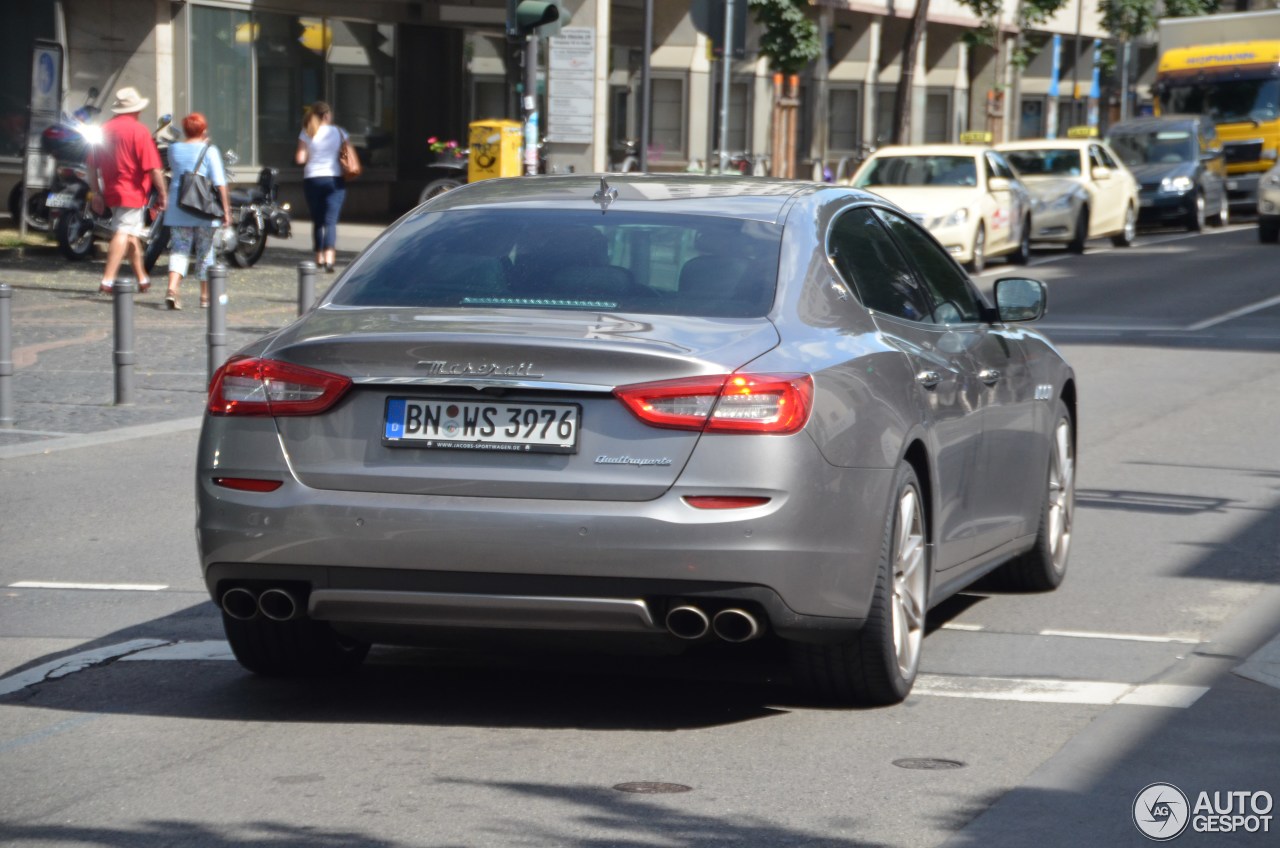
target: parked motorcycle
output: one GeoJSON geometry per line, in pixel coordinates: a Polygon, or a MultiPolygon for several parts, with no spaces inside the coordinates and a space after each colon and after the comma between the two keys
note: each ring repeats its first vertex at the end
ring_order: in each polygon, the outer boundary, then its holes
{"type": "MultiPolygon", "coordinates": [[[[74,261],[84,260],[90,256],[95,239],[110,240],[114,232],[111,227],[112,210],[104,206],[102,214],[95,213],[87,199],[90,189],[85,171],[77,170],[60,192],[48,194],[47,204],[51,212],[51,223],[60,252],[67,258],[74,261]]],[[[148,197],[145,216],[150,228],[143,238],[146,270],[151,271],[160,253],[147,250],[157,239],[163,229],[162,214],[158,208],[159,192],[153,187],[148,197]]],[[[91,148],[101,143],[101,130],[93,133],[97,126],[89,125],[77,128],[78,134],[85,144],[85,159],[91,148]]],[[[171,115],[164,114],[152,134],[161,150],[162,160],[168,141],[165,135],[171,123],[171,115]]]]}
{"type": "MultiPolygon", "coordinates": [[[[290,205],[278,201],[278,170],[270,167],[260,170],[256,184],[248,189],[231,189],[228,196],[235,238],[226,240],[227,248],[219,252],[226,260],[240,268],[248,268],[254,265],[264,253],[268,235],[288,239],[291,233],[290,205]]],[[[146,253],[146,266],[149,270],[167,249],[170,241],[170,229],[162,225],[154,237],[148,241],[146,253]]],[[[239,160],[233,150],[223,152],[227,182],[231,184],[235,180],[231,167],[239,160]]]]}
{"type": "MultiPolygon", "coordinates": [[[[31,230],[46,232],[52,228],[52,217],[48,202],[50,197],[60,194],[67,185],[77,180],[83,182],[85,178],[85,163],[91,138],[100,138],[101,131],[93,121],[101,110],[93,103],[100,91],[94,86],[88,90],[85,103],[69,115],[64,112],[58,122],[44,129],[41,134],[41,150],[55,160],[52,175],[47,188],[34,191],[26,199],[26,226],[31,230]]],[[[16,225],[19,220],[20,208],[23,204],[25,182],[19,182],[13,186],[9,198],[9,211],[16,225]]]]}

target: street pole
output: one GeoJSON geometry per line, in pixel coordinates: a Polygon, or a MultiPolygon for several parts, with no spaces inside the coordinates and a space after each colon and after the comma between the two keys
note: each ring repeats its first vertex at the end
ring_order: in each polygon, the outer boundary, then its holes
{"type": "Polygon", "coordinates": [[[15,427],[15,419],[12,400],[12,380],[14,371],[12,348],[11,308],[12,288],[7,284],[0,284],[0,429],[10,429],[15,427]]]}
{"type": "Polygon", "coordinates": [[[538,35],[532,34],[527,37],[526,43],[524,77],[524,175],[536,175],[538,171],[539,118],[537,108],[537,87],[538,35]]]}
{"type": "Polygon", "coordinates": [[[209,380],[226,359],[226,341],[227,337],[226,310],[227,301],[226,286],[227,266],[219,262],[210,269],[208,283],[210,299],[207,323],[207,372],[209,380]]]}
{"type": "Polygon", "coordinates": [[[727,0],[725,7],[724,43],[722,47],[722,85],[720,111],[719,143],[719,173],[724,174],[728,168],[728,127],[732,50],[734,40],[733,25],[735,0],[727,0]]]}
{"type": "Polygon", "coordinates": [[[297,314],[300,316],[310,309],[315,300],[315,280],[317,267],[313,261],[301,261],[297,269],[298,281],[297,314]]]}
{"type": "Polygon", "coordinates": [[[641,75],[641,110],[639,156],[640,171],[645,174],[649,171],[648,152],[650,140],[651,102],[651,59],[653,48],[653,0],[644,0],[644,42],[641,75]]]}
{"type": "Polygon", "coordinates": [[[1073,78],[1071,123],[1079,124],[1078,105],[1080,92],[1078,71],[1081,58],[1081,32],[1082,26],[1083,0],[1077,0],[1077,16],[1074,40],[1074,53],[1072,66],[1073,78]]]}
{"type": "Polygon", "coordinates": [[[115,405],[131,405],[135,402],[134,373],[136,358],[134,351],[134,293],[137,289],[137,283],[130,280],[116,280],[113,286],[114,348],[115,382],[115,405]]]}
{"type": "Polygon", "coordinates": [[[1131,42],[1127,39],[1123,42],[1122,49],[1121,72],[1121,100],[1120,117],[1122,121],[1130,119],[1130,56],[1131,42]]]}

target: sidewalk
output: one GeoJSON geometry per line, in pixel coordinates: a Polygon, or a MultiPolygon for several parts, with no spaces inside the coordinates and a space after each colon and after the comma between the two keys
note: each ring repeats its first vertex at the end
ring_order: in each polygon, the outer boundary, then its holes
{"type": "MultiPolygon", "coordinates": [[[[87,436],[127,428],[188,421],[194,428],[203,410],[207,376],[207,310],[200,310],[198,282],[189,278],[182,283],[182,311],[165,310],[165,266],[157,266],[149,293],[135,295],[135,404],[114,406],[114,338],[112,297],[96,293],[103,265],[101,245],[93,260],[76,264],[63,258],[51,240],[46,245],[28,246],[19,260],[16,248],[0,248],[0,282],[10,286],[14,367],[12,386],[14,428],[0,430],[0,458],[38,451],[70,436],[87,436]]],[[[297,263],[310,258],[310,225],[302,220],[290,240],[270,239],[261,261],[251,269],[228,269],[227,349],[228,354],[295,319],[297,310],[297,263]]],[[[386,227],[372,224],[341,224],[339,228],[339,272],[386,227]]],[[[335,277],[321,273],[316,278],[317,297],[323,294],[335,277]]],[[[16,242],[16,231],[3,232],[16,242]]]]}

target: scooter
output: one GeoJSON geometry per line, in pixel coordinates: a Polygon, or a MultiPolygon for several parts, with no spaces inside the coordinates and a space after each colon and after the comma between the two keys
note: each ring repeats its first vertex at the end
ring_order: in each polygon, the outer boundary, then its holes
{"type": "MultiPolygon", "coordinates": [[[[61,191],[49,195],[47,201],[51,214],[51,223],[60,252],[67,258],[74,261],[84,260],[90,256],[95,239],[109,240],[114,233],[111,228],[112,210],[104,206],[102,214],[95,213],[87,199],[90,190],[85,170],[77,170],[61,191]]],[[[144,245],[144,264],[148,272],[152,269],[160,253],[145,249],[154,243],[164,229],[159,204],[159,191],[153,186],[148,198],[144,215],[149,227],[147,235],[142,238],[144,245]]],[[[81,125],[77,131],[86,143],[86,160],[89,149],[102,143],[101,130],[94,125],[81,125]]],[[[152,134],[161,150],[162,158],[168,142],[162,135],[171,125],[171,115],[164,114],[152,134]]]]}

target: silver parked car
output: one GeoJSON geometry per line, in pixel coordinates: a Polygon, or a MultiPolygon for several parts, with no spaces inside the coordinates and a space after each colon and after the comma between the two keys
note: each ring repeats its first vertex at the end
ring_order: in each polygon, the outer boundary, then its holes
{"type": "Polygon", "coordinates": [[[306,316],[242,350],[218,371],[211,385],[197,466],[199,544],[207,587],[221,608],[230,645],[245,668],[268,675],[338,671],[361,663],[371,643],[419,644],[463,632],[534,630],[626,634],[669,642],[786,640],[796,681],[829,701],[880,704],[903,700],[917,674],[927,609],[991,571],[1020,589],[1051,590],[1063,579],[1072,527],[1076,408],[1074,373],[1045,338],[1026,327],[1046,309],[1044,284],[1018,277],[998,281],[992,307],[943,248],[905,213],[875,195],[844,187],[753,179],[627,176],[496,179],[459,188],[420,206],[380,236],[306,316]]]}

